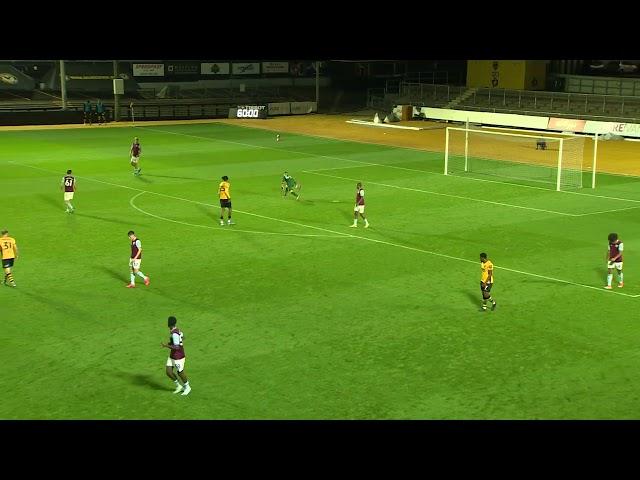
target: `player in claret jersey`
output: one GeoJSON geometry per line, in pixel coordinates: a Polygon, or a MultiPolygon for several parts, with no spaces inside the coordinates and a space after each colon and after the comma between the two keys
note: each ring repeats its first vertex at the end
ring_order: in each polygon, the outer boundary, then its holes
{"type": "Polygon", "coordinates": [[[144,275],[139,269],[142,261],[142,245],[140,239],[136,237],[134,231],[129,231],[128,236],[131,241],[131,255],[129,263],[131,270],[130,279],[130,283],[126,284],[127,288],[135,288],[135,279],[136,275],[143,278],[145,285],[149,286],[150,282],[149,277],[144,275]]]}
{"type": "Polygon", "coordinates": [[[350,227],[357,227],[358,215],[359,213],[365,223],[365,228],[369,228],[369,223],[364,214],[365,207],[364,190],[362,184],[358,181],[356,191],[356,197],[354,211],[354,223],[350,227]]]}
{"type": "Polygon", "coordinates": [[[170,330],[170,336],[168,344],[161,343],[161,346],[170,349],[169,357],[166,364],[166,375],[174,381],[176,388],[173,393],[178,393],[182,392],[182,395],[189,395],[191,388],[188,379],[184,371],[184,366],[186,358],[183,345],[184,334],[176,327],[177,319],[171,315],[168,319],[168,327],[170,330]],[[177,377],[174,371],[174,367],[177,372],[177,377]],[[183,381],[181,386],[179,379],[183,381]]]}
{"type": "Polygon", "coordinates": [[[132,145],[130,151],[131,157],[130,162],[134,170],[133,175],[140,175],[141,169],[138,165],[139,165],[139,159],[142,149],[138,137],[135,137],[132,145]]]}
{"type": "Polygon", "coordinates": [[[622,253],[624,248],[623,243],[618,237],[618,233],[610,233],[608,236],[608,240],[609,244],[607,252],[607,262],[608,272],[606,289],[612,289],[611,285],[613,277],[613,270],[615,269],[618,274],[618,287],[621,288],[624,286],[623,281],[623,258],[622,253]]]}
{"type": "Polygon", "coordinates": [[[76,179],[72,174],[72,170],[68,169],[66,175],[62,179],[61,188],[64,192],[64,201],[66,205],[66,213],[74,213],[74,208],[70,202],[73,199],[76,188],[76,179]]]}

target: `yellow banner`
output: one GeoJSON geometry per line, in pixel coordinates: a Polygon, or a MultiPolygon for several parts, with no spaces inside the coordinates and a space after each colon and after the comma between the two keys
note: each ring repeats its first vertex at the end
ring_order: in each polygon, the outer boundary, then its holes
{"type": "Polygon", "coordinates": [[[537,60],[533,61],[517,60],[469,60],[467,64],[467,87],[496,88],[526,90],[539,90],[544,89],[546,78],[546,62],[537,60]]]}

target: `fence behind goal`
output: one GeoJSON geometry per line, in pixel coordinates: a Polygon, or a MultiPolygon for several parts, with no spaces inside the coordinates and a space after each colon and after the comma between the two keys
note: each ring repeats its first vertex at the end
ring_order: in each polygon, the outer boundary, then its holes
{"type": "Polygon", "coordinates": [[[562,137],[540,136],[449,127],[446,134],[445,151],[445,175],[464,175],[521,180],[549,185],[557,190],[582,188],[583,184],[582,168],[585,138],[580,136],[562,137]]]}

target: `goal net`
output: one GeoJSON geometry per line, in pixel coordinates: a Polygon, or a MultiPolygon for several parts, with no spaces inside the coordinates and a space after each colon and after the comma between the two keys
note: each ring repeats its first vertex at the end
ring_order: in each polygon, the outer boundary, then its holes
{"type": "Polygon", "coordinates": [[[577,136],[565,137],[556,137],[476,130],[462,128],[448,127],[446,131],[444,175],[467,175],[477,177],[485,176],[526,181],[547,184],[557,190],[582,188],[582,170],[584,147],[584,137],[577,136]]]}

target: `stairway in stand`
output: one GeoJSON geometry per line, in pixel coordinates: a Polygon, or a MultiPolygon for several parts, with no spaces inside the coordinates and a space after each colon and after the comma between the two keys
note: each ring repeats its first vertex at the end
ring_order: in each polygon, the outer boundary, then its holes
{"type": "Polygon", "coordinates": [[[477,88],[469,88],[463,93],[451,101],[447,104],[446,104],[444,108],[448,109],[452,109],[473,95],[479,89],[477,88]]]}

